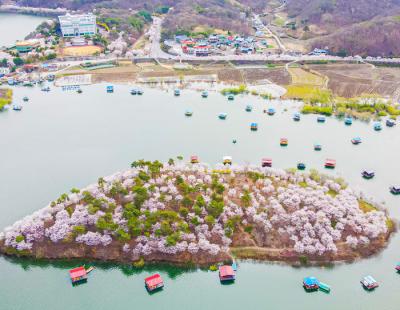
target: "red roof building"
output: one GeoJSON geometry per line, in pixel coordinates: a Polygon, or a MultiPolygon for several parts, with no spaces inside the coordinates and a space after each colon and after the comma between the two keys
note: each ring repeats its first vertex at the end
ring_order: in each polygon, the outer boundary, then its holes
{"type": "Polygon", "coordinates": [[[146,278],[145,279],[145,285],[148,290],[151,291],[161,288],[164,286],[163,281],[160,275],[159,274],[155,274],[151,276],[146,278]]]}
{"type": "Polygon", "coordinates": [[[87,273],[85,267],[81,266],[82,267],[78,267],[69,271],[70,276],[72,283],[77,283],[75,282],[83,281],[87,279],[87,273]]]}
{"type": "Polygon", "coordinates": [[[235,279],[235,273],[233,269],[230,265],[219,266],[219,273],[220,281],[231,281],[235,279]]]}

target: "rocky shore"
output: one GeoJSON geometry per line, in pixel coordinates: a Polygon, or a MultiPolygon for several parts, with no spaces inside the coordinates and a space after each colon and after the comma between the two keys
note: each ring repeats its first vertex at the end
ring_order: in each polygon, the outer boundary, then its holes
{"type": "Polygon", "coordinates": [[[167,163],[140,161],[133,162],[131,169],[98,180],[97,184],[93,184],[83,189],[72,189],[70,194],[64,194],[44,208],[6,228],[0,235],[0,252],[6,255],[25,256],[44,259],[80,259],[129,263],[142,261],[149,262],[164,262],[179,265],[191,264],[204,266],[235,258],[282,261],[293,264],[313,262],[326,263],[341,261],[350,261],[375,254],[385,247],[395,227],[393,222],[379,205],[366,201],[363,195],[348,188],[342,180],[322,175],[315,171],[307,173],[249,166],[217,166],[213,168],[204,164],[188,164],[171,160],[167,163]]]}

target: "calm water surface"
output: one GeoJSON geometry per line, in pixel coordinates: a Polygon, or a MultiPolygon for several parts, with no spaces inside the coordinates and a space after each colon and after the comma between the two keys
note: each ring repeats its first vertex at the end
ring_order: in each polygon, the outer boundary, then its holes
{"type": "MultiPolygon", "coordinates": [[[[291,115],[298,110],[295,103],[270,102],[250,96],[240,96],[230,103],[218,93],[211,93],[208,99],[202,99],[199,92],[184,90],[180,97],[174,97],[172,91],[146,88],[144,96],[130,96],[129,87],[116,85],[114,94],[105,94],[105,85],[94,85],[83,89],[84,93],[66,92],[53,87],[50,93],[43,93],[37,88],[15,88],[15,102],[20,103],[26,94],[30,99],[21,112],[9,111],[0,114],[0,212],[0,227],[4,227],[42,207],[61,193],[96,182],[97,178],[127,168],[132,161],[139,158],[165,160],[178,155],[189,156],[196,153],[203,162],[219,163],[224,155],[232,155],[235,162],[259,164],[261,157],[272,157],[274,167],[294,167],[298,161],[304,161],[308,166],[322,170],[325,158],[336,158],[338,168],[329,172],[347,179],[352,187],[362,189],[380,201],[384,201],[394,219],[400,219],[399,199],[389,194],[388,186],[400,183],[399,174],[400,127],[385,128],[380,132],[375,132],[370,124],[355,121],[352,126],[345,126],[342,121],[329,117],[325,124],[316,123],[316,116],[302,116],[301,122],[294,122],[291,115]],[[367,182],[360,177],[361,170],[367,168],[376,171],[376,178],[367,182]],[[278,110],[275,116],[268,116],[261,111],[272,106],[278,110]],[[364,140],[361,145],[353,146],[349,139],[358,135],[364,140]],[[280,137],[287,137],[290,145],[284,149],[279,146],[280,137]],[[251,132],[249,126],[251,122],[259,122],[259,131],[251,132]],[[313,150],[313,143],[322,143],[323,149],[320,153],[313,150]],[[217,116],[221,111],[229,114],[225,121],[219,120],[217,116]],[[192,109],[194,113],[190,119],[184,116],[185,109],[192,109]],[[246,104],[253,104],[253,112],[245,112],[246,104]],[[237,139],[238,143],[232,145],[232,139],[237,139]]],[[[92,273],[87,284],[75,288],[70,285],[67,275],[68,269],[78,264],[47,264],[0,257],[0,309],[139,309],[384,309],[400,309],[400,276],[394,272],[394,265],[400,258],[398,235],[394,235],[388,248],[379,255],[353,264],[344,264],[333,267],[294,268],[281,264],[240,262],[236,284],[227,286],[220,285],[216,273],[205,271],[158,267],[166,283],[165,291],[149,296],[144,288],[142,279],[154,270],[135,271],[127,267],[104,265],[92,273]],[[301,287],[302,277],[312,274],[333,287],[330,295],[320,292],[308,294],[301,287]],[[359,279],[366,274],[372,274],[382,285],[374,292],[368,293],[361,288],[359,279]]]]}
{"type": "Polygon", "coordinates": [[[14,44],[16,40],[23,40],[30,32],[34,31],[37,26],[42,22],[46,20],[46,18],[38,16],[17,14],[0,13],[0,46],[10,46],[14,44]]]}

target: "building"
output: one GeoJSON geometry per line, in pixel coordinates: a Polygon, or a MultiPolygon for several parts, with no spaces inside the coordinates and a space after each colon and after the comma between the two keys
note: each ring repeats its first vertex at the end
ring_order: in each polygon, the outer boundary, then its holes
{"type": "Polygon", "coordinates": [[[29,40],[23,41],[17,41],[15,47],[18,52],[23,53],[29,52],[36,48],[40,46],[40,44],[39,40],[33,39],[29,40]]]}
{"type": "Polygon", "coordinates": [[[96,16],[90,13],[89,14],[75,15],[66,14],[66,15],[57,17],[59,18],[60,26],[63,37],[76,37],[88,35],[91,36],[96,34],[96,16]]]}

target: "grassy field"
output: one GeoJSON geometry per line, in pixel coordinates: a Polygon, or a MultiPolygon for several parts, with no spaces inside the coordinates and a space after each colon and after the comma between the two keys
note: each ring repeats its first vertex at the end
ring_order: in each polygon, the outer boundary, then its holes
{"type": "Polygon", "coordinates": [[[320,75],[315,74],[309,71],[303,69],[299,67],[298,68],[294,67],[289,67],[289,69],[288,69],[292,79],[292,84],[299,85],[311,85],[315,87],[323,87],[327,80],[320,75]]]}
{"type": "Polygon", "coordinates": [[[61,50],[61,54],[65,56],[88,56],[92,55],[96,53],[100,53],[102,52],[102,48],[98,46],[75,46],[71,47],[66,47],[61,50]]]}
{"type": "Polygon", "coordinates": [[[11,89],[0,89],[0,110],[6,105],[10,104],[12,101],[12,97],[13,93],[11,89]]]}

